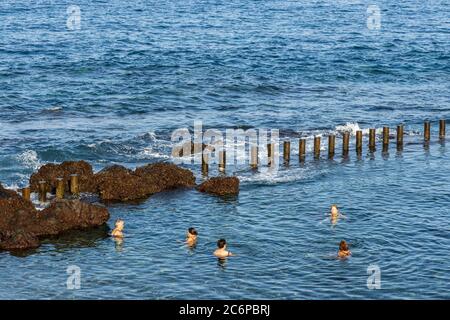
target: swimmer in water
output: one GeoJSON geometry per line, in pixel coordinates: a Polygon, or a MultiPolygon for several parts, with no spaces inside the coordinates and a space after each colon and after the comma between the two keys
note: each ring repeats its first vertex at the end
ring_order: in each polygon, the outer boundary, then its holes
{"type": "Polygon", "coordinates": [[[123,232],[124,226],[124,220],[120,219],[117,219],[115,223],[115,227],[113,230],[111,234],[112,237],[117,238],[123,238],[124,236],[123,232]]]}
{"type": "Polygon", "coordinates": [[[336,204],[334,204],[331,206],[330,213],[330,218],[331,222],[333,225],[337,224],[339,218],[346,218],[345,216],[341,214],[336,204]]]}
{"type": "Polygon", "coordinates": [[[340,258],[346,258],[350,256],[351,255],[351,251],[349,249],[348,245],[345,240],[342,240],[339,245],[339,249],[338,256],[340,258]]]}
{"type": "Polygon", "coordinates": [[[232,256],[234,255],[230,252],[226,250],[227,246],[226,241],[225,239],[219,239],[217,243],[218,249],[215,250],[214,253],[215,256],[220,259],[223,259],[230,256],[232,256]]]}
{"type": "Polygon", "coordinates": [[[196,245],[198,233],[195,228],[191,227],[192,228],[189,228],[187,233],[186,236],[187,237],[185,242],[189,247],[193,247],[196,245]]]}

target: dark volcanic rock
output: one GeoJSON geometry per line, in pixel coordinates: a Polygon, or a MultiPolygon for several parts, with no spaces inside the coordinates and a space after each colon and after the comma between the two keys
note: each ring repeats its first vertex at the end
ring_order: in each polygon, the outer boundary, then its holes
{"type": "Polygon", "coordinates": [[[56,200],[51,203],[49,207],[38,213],[38,221],[35,228],[31,227],[29,229],[39,236],[55,235],[69,230],[78,229],[83,229],[91,227],[99,226],[107,222],[109,215],[107,208],[102,205],[96,204],[90,204],[77,200],[56,200]]]}
{"type": "Polygon", "coordinates": [[[12,191],[3,189],[0,184],[0,250],[13,250],[35,248],[39,246],[39,238],[52,235],[56,235],[69,230],[87,228],[104,224],[109,218],[108,210],[103,206],[85,203],[79,200],[56,200],[51,203],[49,207],[41,211],[36,210],[33,204],[29,201],[25,200],[12,191]],[[11,192],[9,197],[6,195],[11,192]]]}
{"type": "Polygon", "coordinates": [[[199,191],[223,196],[226,195],[237,195],[239,192],[239,179],[236,177],[214,177],[204,182],[197,187],[199,191]]]}
{"type": "Polygon", "coordinates": [[[60,177],[66,181],[66,191],[69,191],[70,174],[79,174],[79,184],[80,192],[95,192],[95,187],[94,175],[92,167],[90,164],[84,161],[67,161],[60,164],[47,164],[43,166],[35,173],[31,176],[30,181],[31,190],[34,192],[38,191],[39,187],[39,181],[44,180],[48,183],[49,191],[53,190],[56,186],[56,179],[60,177]]]}
{"type": "Polygon", "coordinates": [[[95,175],[96,187],[98,193],[101,199],[105,200],[120,201],[127,201],[135,199],[139,199],[145,197],[147,194],[145,187],[142,185],[140,177],[136,176],[133,171],[119,165],[115,165],[103,169],[95,175]]]}
{"type": "Polygon", "coordinates": [[[102,200],[123,201],[127,201],[145,198],[155,193],[179,187],[193,187],[195,184],[195,178],[191,171],[179,167],[173,164],[163,163],[156,163],[137,168],[134,172],[124,167],[116,165],[104,169],[95,175],[98,192],[102,200]]]}
{"type": "Polygon", "coordinates": [[[165,163],[155,163],[140,167],[135,170],[135,174],[141,178],[143,182],[147,187],[148,193],[152,194],[166,190],[182,187],[193,187],[195,184],[195,178],[193,174],[190,170],[181,168],[173,164],[165,163]]]}
{"type": "MultiPolygon", "coordinates": [[[[128,201],[145,198],[155,193],[170,189],[181,187],[191,187],[195,185],[195,178],[191,171],[179,167],[173,164],[165,163],[159,163],[151,164],[138,168],[134,171],[119,165],[115,165],[105,168],[94,175],[91,165],[83,161],[77,162],[65,162],[61,164],[48,164],[41,167],[38,172],[33,174],[30,179],[31,190],[37,193],[40,179],[49,182],[49,187],[48,191],[54,191],[58,177],[62,177],[67,181],[66,186],[66,192],[70,191],[69,188],[70,174],[79,174],[79,182],[80,192],[86,192],[98,194],[102,200],[109,201],[128,201]]],[[[2,196],[2,192],[0,189],[0,199],[2,196]]],[[[5,196],[8,196],[7,190],[5,196]]]]}
{"type": "Polygon", "coordinates": [[[21,231],[7,231],[5,232],[0,232],[0,250],[11,250],[9,251],[18,250],[33,249],[39,247],[40,243],[38,238],[32,234],[27,232],[21,231]]]}

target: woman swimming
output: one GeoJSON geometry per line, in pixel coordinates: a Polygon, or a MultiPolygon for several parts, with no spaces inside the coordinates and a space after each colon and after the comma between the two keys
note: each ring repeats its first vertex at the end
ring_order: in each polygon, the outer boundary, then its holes
{"type": "Polygon", "coordinates": [[[115,227],[111,233],[111,236],[117,238],[123,238],[124,236],[123,232],[124,226],[124,220],[120,219],[117,219],[115,223],[115,227]]]}
{"type": "Polygon", "coordinates": [[[342,240],[339,245],[338,257],[341,258],[346,258],[350,256],[351,255],[351,251],[349,249],[348,245],[345,240],[342,240]]]}

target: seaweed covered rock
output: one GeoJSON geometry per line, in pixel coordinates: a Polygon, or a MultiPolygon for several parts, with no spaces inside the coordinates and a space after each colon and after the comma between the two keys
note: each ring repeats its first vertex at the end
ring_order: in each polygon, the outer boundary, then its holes
{"type": "Polygon", "coordinates": [[[152,194],[163,191],[183,187],[193,187],[195,184],[195,178],[193,174],[190,170],[181,168],[173,164],[165,163],[155,163],[140,167],[135,170],[135,174],[141,178],[143,182],[147,187],[148,194],[152,194]]]}
{"type": "Polygon", "coordinates": [[[31,202],[22,198],[13,191],[5,190],[0,184],[0,250],[14,250],[35,248],[39,246],[39,238],[52,235],[56,235],[69,230],[77,229],[81,229],[103,225],[109,218],[109,212],[104,206],[85,203],[79,200],[54,200],[49,207],[39,212],[31,202]]]}
{"type": "Polygon", "coordinates": [[[12,231],[0,232],[0,250],[11,250],[9,251],[17,250],[21,250],[32,249],[36,248],[40,246],[40,242],[38,238],[34,235],[28,232],[25,232],[21,230],[16,231],[12,231]]]}
{"type": "Polygon", "coordinates": [[[239,192],[239,186],[240,182],[237,177],[215,177],[209,179],[198,186],[198,191],[222,196],[229,195],[237,195],[239,192]]]}
{"type": "Polygon", "coordinates": [[[179,167],[173,164],[163,163],[156,163],[140,167],[133,171],[122,166],[115,165],[104,169],[95,175],[97,190],[102,200],[119,201],[127,201],[145,198],[155,193],[171,189],[182,187],[191,187],[195,185],[195,178],[191,171],[179,167]]]}
{"type": "Polygon", "coordinates": [[[140,177],[136,176],[133,171],[122,166],[115,165],[110,167],[106,167],[95,175],[96,190],[98,193],[101,199],[113,201],[126,201],[143,198],[147,195],[147,191],[145,187],[142,183],[140,177]]]}
{"type": "Polygon", "coordinates": [[[79,176],[79,180],[80,192],[95,192],[96,188],[92,166],[88,163],[84,161],[67,161],[60,164],[47,164],[43,166],[35,173],[30,178],[30,186],[32,191],[35,192],[39,190],[39,181],[44,180],[48,183],[49,191],[56,189],[57,178],[62,178],[66,181],[65,186],[67,193],[69,190],[70,175],[75,174],[79,176]]]}

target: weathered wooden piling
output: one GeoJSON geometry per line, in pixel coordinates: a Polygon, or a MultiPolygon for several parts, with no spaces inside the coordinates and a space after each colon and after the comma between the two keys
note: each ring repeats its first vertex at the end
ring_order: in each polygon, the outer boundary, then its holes
{"type": "Polygon", "coordinates": [[[274,143],[269,143],[268,145],[267,143],[268,160],[268,165],[270,166],[274,163],[274,159],[275,145],[274,143]]]}
{"type": "Polygon", "coordinates": [[[343,156],[347,156],[349,152],[349,148],[350,134],[349,132],[344,132],[343,135],[343,147],[342,152],[343,150],[343,156]]]}
{"type": "Polygon", "coordinates": [[[400,150],[401,150],[403,146],[404,128],[404,126],[402,125],[398,125],[397,128],[397,139],[396,137],[397,149],[400,150]]]}
{"type": "Polygon", "coordinates": [[[430,121],[425,121],[424,124],[424,141],[428,142],[429,140],[430,142],[430,135],[431,127],[430,129],[431,125],[430,127],[430,121]]]}
{"type": "Polygon", "coordinates": [[[290,141],[286,140],[283,144],[283,158],[286,163],[288,163],[290,160],[290,141]]]}
{"type": "Polygon", "coordinates": [[[79,179],[78,174],[71,174],[70,177],[70,191],[72,194],[73,195],[78,195],[79,193],[79,179]]]}
{"type": "Polygon", "coordinates": [[[206,154],[202,152],[202,172],[206,174],[207,172],[208,174],[209,166],[209,158],[208,154],[206,154]]]}
{"type": "Polygon", "coordinates": [[[321,141],[321,137],[319,136],[315,136],[314,139],[314,156],[316,159],[320,158],[320,151],[321,141]]]}
{"type": "Polygon", "coordinates": [[[258,146],[251,146],[251,151],[250,164],[251,168],[256,169],[258,166],[258,155],[259,149],[258,151],[258,146]]]}
{"type": "Polygon", "coordinates": [[[31,200],[31,189],[28,185],[27,187],[22,188],[21,193],[22,191],[22,198],[29,201],[31,200]]]}
{"type": "Polygon", "coordinates": [[[374,152],[376,149],[376,130],[375,128],[371,128],[370,130],[369,128],[369,148],[370,152],[374,152]]]}
{"type": "Polygon", "coordinates": [[[45,203],[47,200],[47,188],[46,181],[42,180],[40,181],[39,182],[39,200],[41,203],[45,203]]]}
{"type": "Polygon", "coordinates": [[[299,162],[303,162],[305,160],[306,150],[306,139],[302,138],[303,139],[299,139],[299,162]]]}
{"type": "Polygon", "coordinates": [[[389,127],[385,126],[383,128],[383,137],[382,135],[383,143],[383,152],[387,152],[389,147],[389,127]]]}
{"type": "Polygon", "coordinates": [[[443,140],[444,138],[445,140],[446,130],[446,121],[445,119],[441,119],[439,122],[439,139],[443,140]]]}
{"type": "Polygon", "coordinates": [[[328,137],[328,156],[330,159],[334,157],[335,153],[335,144],[336,136],[334,134],[330,134],[328,137]]]}
{"type": "Polygon", "coordinates": [[[64,198],[65,190],[65,186],[63,178],[57,178],[56,192],[56,196],[58,199],[62,199],[64,198]]]}
{"type": "Polygon", "coordinates": [[[224,172],[226,167],[226,152],[225,150],[221,150],[220,152],[219,150],[219,170],[220,172],[224,172]]]}
{"type": "Polygon", "coordinates": [[[357,131],[356,132],[356,150],[357,154],[361,154],[362,152],[362,136],[362,132],[363,131],[359,130],[357,131]]]}

